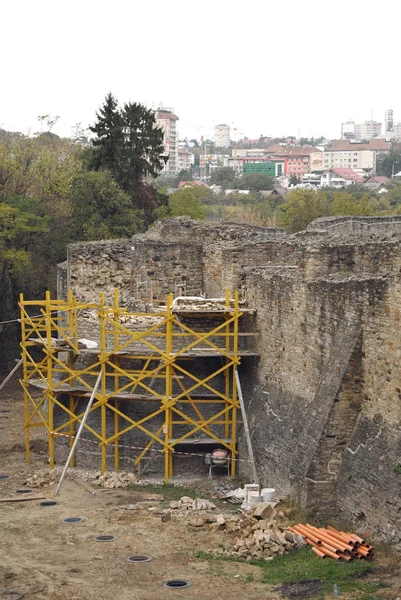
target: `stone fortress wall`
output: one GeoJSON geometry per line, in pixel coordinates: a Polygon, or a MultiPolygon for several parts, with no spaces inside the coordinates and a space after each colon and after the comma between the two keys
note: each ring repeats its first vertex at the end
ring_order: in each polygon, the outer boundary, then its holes
{"type": "MultiPolygon", "coordinates": [[[[157,223],[145,234],[136,235],[132,239],[75,244],[69,248],[67,264],[60,265],[60,291],[71,286],[79,300],[95,301],[102,290],[111,301],[114,287],[119,287],[123,298],[129,298],[141,291],[140,282],[147,281],[153,297],[162,299],[184,282],[187,295],[224,296],[224,288],[238,289],[245,295],[249,306],[257,309],[254,325],[259,335],[255,343],[260,359],[244,360],[240,372],[258,471],[264,485],[275,487],[280,495],[290,493],[297,496],[311,511],[332,516],[336,514],[355,521],[397,543],[401,543],[401,475],[397,466],[401,465],[401,312],[401,217],[341,217],[317,219],[305,231],[292,235],[279,228],[266,228],[230,223],[210,224],[182,217],[157,223]]],[[[246,458],[246,445],[241,437],[239,446],[241,458],[246,458]]],[[[247,463],[241,463],[242,475],[248,476],[247,463]]]]}

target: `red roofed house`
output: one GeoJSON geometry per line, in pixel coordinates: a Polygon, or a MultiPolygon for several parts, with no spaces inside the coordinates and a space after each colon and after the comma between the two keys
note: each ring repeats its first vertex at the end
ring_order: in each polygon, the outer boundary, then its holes
{"type": "Polygon", "coordinates": [[[338,168],[334,169],[330,169],[322,174],[320,182],[322,187],[330,187],[343,188],[349,185],[356,184],[360,184],[364,183],[364,179],[361,175],[350,168],[338,168]]]}
{"type": "Polygon", "coordinates": [[[370,177],[367,181],[366,179],[366,183],[376,183],[386,185],[391,184],[392,182],[391,178],[384,176],[373,176],[375,177],[370,177]]]}

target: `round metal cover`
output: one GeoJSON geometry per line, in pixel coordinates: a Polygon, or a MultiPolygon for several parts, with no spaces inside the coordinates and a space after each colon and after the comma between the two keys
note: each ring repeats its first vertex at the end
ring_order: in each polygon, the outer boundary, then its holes
{"type": "Polygon", "coordinates": [[[149,562],[153,559],[152,558],[146,555],[133,555],[135,556],[131,556],[128,558],[128,562],[133,563],[140,563],[149,562]]]}
{"type": "Polygon", "coordinates": [[[85,520],[84,519],[83,517],[70,517],[63,519],[62,522],[67,524],[78,523],[79,523],[85,520]]]}
{"type": "Polygon", "coordinates": [[[163,583],[164,587],[176,589],[181,589],[189,587],[191,584],[190,582],[186,580],[177,579],[167,580],[164,584],[163,583]]]}
{"type": "Polygon", "coordinates": [[[59,503],[56,501],[42,501],[41,503],[40,501],[40,506],[42,506],[44,507],[57,505],[59,503]]]}
{"type": "Polygon", "coordinates": [[[17,495],[18,494],[21,494],[32,493],[32,490],[30,489],[20,489],[16,490],[17,495]]]}
{"type": "Polygon", "coordinates": [[[8,475],[0,475],[0,480],[6,480],[10,478],[12,476],[8,475]]]}
{"type": "Polygon", "coordinates": [[[113,541],[117,538],[115,536],[111,535],[99,535],[99,536],[94,537],[95,541],[104,542],[108,542],[113,541]]]}

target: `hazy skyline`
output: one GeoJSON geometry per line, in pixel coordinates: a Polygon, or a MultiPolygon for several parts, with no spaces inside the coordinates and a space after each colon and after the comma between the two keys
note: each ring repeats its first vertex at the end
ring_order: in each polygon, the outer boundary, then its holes
{"type": "Polygon", "coordinates": [[[50,114],[61,116],[54,131],[63,136],[70,135],[74,124],[80,122],[85,127],[94,122],[96,112],[109,90],[122,102],[141,101],[150,107],[171,106],[179,117],[179,137],[212,137],[214,124],[225,123],[238,128],[238,134],[250,137],[290,135],[340,137],[341,121],[356,119],[359,123],[372,117],[383,123],[385,110],[393,107],[396,121],[401,121],[400,85],[395,74],[400,6],[391,0],[376,3],[338,0],[333,3],[311,0],[276,3],[260,0],[246,2],[205,0],[197,6],[180,0],[144,2],[119,0],[109,4],[103,0],[37,1],[15,0],[1,7],[2,94],[0,100],[0,127],[25,133],[39,131],[38,115],[50,114]]]}

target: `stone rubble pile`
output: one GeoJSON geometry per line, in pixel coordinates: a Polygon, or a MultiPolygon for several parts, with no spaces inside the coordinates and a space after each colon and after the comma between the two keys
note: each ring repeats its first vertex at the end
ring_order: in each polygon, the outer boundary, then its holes
{"type": "Polygon", "coordinates": [[[53,485],[58,481],[60,475],[58,470],[50,470],[46,471],[40,471],[28,477],[25,482],[26,487],[33,488],[45,487],[53,485]]]}
{"type": "Polygon", "coordinates": [[[136,483],[136,476],[132,473],[111,471],[111,472],[106,471],[102,476],[99,472],[94,483],[105,488],[110,489],[127,488],[131,484],[136,483]]]}
{"type": "Polygon", "coordinates": [[[217,550],[216,554],[223,554],[247,560],[273,560],[276,556],[281,555],[293,549],[306,545],[303,537],[289,530],[289,524],[284,514],[274,508],[275,503],[259,503],[255,509],[243,511],[241,516],[227,517],[219,514],[216,518],[216,522],[210,526],[213,531],[224,531],[237,534],[231,547],[217,550]]]}
{"type": "Polygon", "coordinates": [[[220,310],[226,310],[226,307],[224,303],[214,302],[210,301],[191,302],[181,301],[173,308],[174,312],[186,311],[203,312],[213,311],[220,310]]]}
{"type": "Polygon", "coordinates": [[[198,498],[194,499],[188,496],[183,496],[180,500],[174,501],[169,502],[169,508],[173,510],[184,511],[192,510],[193,511],[197,511],[212,510],[216,509],[216,505],[212,502],[206,499],[198,498]]]}

